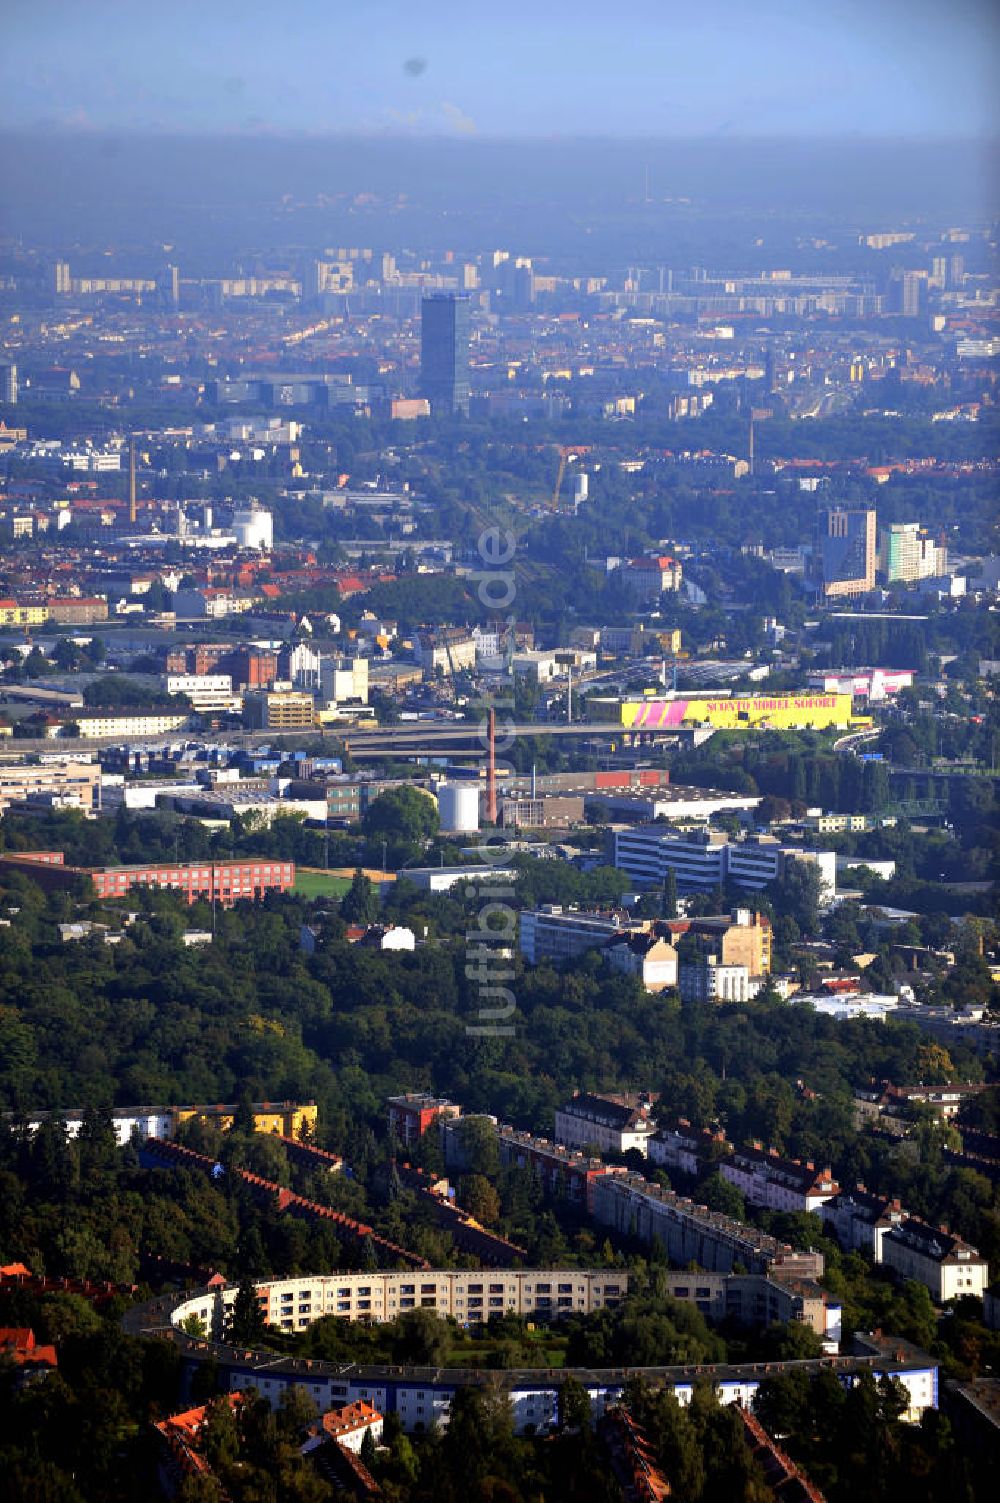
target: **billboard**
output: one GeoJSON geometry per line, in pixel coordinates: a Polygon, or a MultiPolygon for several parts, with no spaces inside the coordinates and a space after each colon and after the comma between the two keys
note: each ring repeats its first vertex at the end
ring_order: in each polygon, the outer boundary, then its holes
{"type": "Polygon", "coordinates": [[[709,725],[717,729],[769,728],[773,729],[848,728],[852,715],[852,696],[848,693],[803,693],[772,696],[738,696],[723,698],[703,696],[667,699],[653,698],[621,702],[621,722],[624,729],[656,731],[684,726],[709,725]]]}

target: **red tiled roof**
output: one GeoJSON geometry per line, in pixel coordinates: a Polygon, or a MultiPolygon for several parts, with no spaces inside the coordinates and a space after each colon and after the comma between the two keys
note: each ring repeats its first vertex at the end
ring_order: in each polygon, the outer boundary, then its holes
{"type": "Polygon", "coordinates": [[[360,1400],[340,1408],[328,1411],[322,1417],[322,1425],[325,1432],[335,1439],[342,1435],[347,1435],[366,1428],[383,1419],[382,1413],[365,1400],[360,1400]]]}
{"type": "Polygon", "coordinates": [[[32,1328],[0,1328],[0,1355],[12,1360],[18,1367],[30,1365],[58,1367],[58,1360],[55,1347],[51,1345],[37,1345],[32,1328]]]}

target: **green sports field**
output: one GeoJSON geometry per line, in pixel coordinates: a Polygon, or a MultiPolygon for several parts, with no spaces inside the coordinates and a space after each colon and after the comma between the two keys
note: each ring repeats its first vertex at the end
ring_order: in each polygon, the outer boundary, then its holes
{"type": "Polygon", "coordinates": [[[330,896],[340,899],[351,885],[350,879],[317,869],[299,867],[296,871],[294,890],[297,894],[309,898],[330,896]]]}

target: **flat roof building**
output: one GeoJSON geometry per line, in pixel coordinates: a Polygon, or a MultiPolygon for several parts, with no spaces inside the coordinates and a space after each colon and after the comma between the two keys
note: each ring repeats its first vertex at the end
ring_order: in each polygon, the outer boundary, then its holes
{"type": "Polygon", "coordinates": [[[427,1093],[417,1092],[388,1098],[388,1126],[390,1135],[395,1137],[405,1146],[413,1146],[436,1121],[456,1119],[462,1116],[462,1108],[443,1098],[439,1098],[427,1093]]]}

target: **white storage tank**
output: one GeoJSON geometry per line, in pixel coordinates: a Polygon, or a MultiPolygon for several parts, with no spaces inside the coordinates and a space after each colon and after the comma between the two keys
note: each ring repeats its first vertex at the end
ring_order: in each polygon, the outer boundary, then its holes
{"type": "Polygon", "coordinates": [[[478,783],[442,783],[436,788],[441,829],[448,832],[465,833],[477,833],[480,827],[480,789],[478,783]]]}

